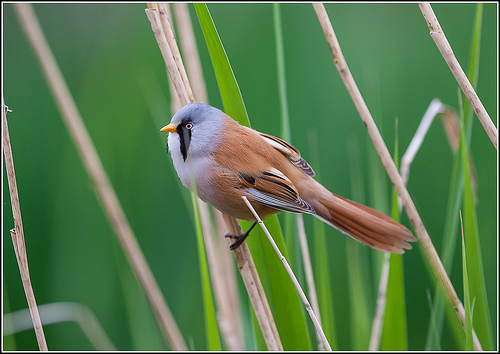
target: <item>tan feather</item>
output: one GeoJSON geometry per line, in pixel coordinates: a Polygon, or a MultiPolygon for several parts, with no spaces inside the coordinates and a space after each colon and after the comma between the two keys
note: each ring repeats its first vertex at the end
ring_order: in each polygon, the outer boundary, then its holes
{"type": "Polygon", "coordinates": [[[327,199],[325,196],[318,201],[324,208],[316,208],[317,216],[344,233],[365,244],[377,250],[384,252],[403,253],[407,249],[412,249],[412,247],[408,242],[412,242],[416,241],[410,230],[403,226],[384,214],[373,209],[331,193],[327,199]]]}

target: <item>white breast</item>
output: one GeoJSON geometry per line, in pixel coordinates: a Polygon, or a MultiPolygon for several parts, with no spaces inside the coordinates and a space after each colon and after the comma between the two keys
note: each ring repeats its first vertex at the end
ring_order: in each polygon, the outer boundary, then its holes
{"type": "Polygon", "coordinates": [[[193,182],[193,178],[197,186],[204,185],[209,178],[209,174],[212,164],[212,158],[209,153],[200,155],[198,153],[194,158],[192,154],[188,154],[188,157],[185,162],[180,151],[180,143],[178,135],[170,133],[168,139],[168,146],[172,159],[174,167],[183,185],[187,188],[191,190],[191,186],[193,182]]]}

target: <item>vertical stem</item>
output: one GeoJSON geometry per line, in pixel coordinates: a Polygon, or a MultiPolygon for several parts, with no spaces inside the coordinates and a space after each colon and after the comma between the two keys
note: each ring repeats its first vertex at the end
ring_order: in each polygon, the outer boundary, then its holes
{"type": "Polygon", "coordinates": [[[253,214],[255,218],[268,238],[270,242],[278,256],[280,260],[283,264],[303,302],[312,320],[318,334],[322,340],[325,346],[328,351],[332,351],[332,350],[319,321],[314,312],[307,298],[294,274],[285,258],[280,251],[266,227],[264,223],[259,216],[248,200],[244,195],[242,198],[246,204],[253,214]]]}
{"type": "MultiPolygon", "coordinates": [[[[234,250],[235,258],[251,302],[257,319],[269,351],[282,351],[283,349],[277,328],[275,323],[261,283],[257,271],[246,242],[234,250]]],[[[223,213],[224,220],[226,224],[227,232],[231,234],[238,235],[242,234],[242,231],[237,220],[223,213]]]]}
{"type": "Polygon", "coordinates": [[[15,7],[22,25],[40,63],[47,82],[61,113],[64,122],[76,146],[84,165],[96,188],[97,194],[101,201],[108,220],[113,228],[128,259],[136,273],[150,304],[153,312],[165,338],[175,350],[186,350],[186,346],[179,330],[134,234],[117,197],[104,170],[101,161],[67,85],[44,35],[31,5],[26,3],[16,3],[15,7]]]}
{"type": "MultiPolygon", "coordinates": [[[[243,340],[241,330],[241,322],[238,303],[235,274],[232,265],[231,254],[227,250],[227,240],[223,237],[223,232],[217,237],[213,235],[208,205],[198,198],[198,209],[202,223],[203,235],[207,257],[209,265],[210,275],[218,311],[217,318],[220,330],[229,350],[234,351],[243,351],[243,340]]],[[[208,103],[207,95],[200,61],[188,8],[186,3],[174,3],[172,5],[178,32],[180,45],[184,54],[184,60],[179,62],[185,64],[187,73],[191,79],[193,93],[199,102],[208,103]]],[[[221,213],[213,208],[214,217],[221,213]]],[[[191,87],[188,80],[183,84],[191,87]]],[[[173,89],[170,96],[176,97],[173,89]]],[[[170,47],[175,43],[169,43],[170,47]]]]}
{"type": "Polygon", "coordinates": [[[391,255],[389,252],[384,255],[384,260],[382,265],[381,276],[379,284],[377,300],[376,311],[374,316],[368,351],[374,351],[379,350],[381,335],[384,321],[386,303],[387,297],[387,288],[389,276],[390,259],[391,255]]]}
{"type": "Polygon", "coordinates": [[[4,98],[2,94],[3,126],[3,147],[8,181],[11,200],[13,217],[15,228],[10,231],[23,285],[34,328],[39,348],[42,352],[48,350],[46,341],[31,282],[29,272],[27,255],[22,222],[21,213],[14,167],[9,133],[6,115],[6,107],[4,103],[4,98]]]}
{"type": "MultiPolygon", "coordinates": [[[[423,223],[395,165],[379,131],[367,107],[351,74],[341,50],[333,28],[323,4],[319,3],[313,5],[333,56],[334,62],[345,85],[355,105],[386,170],[401,200],[403,205],[421,245],[427,259],[439,283],[449,300],[453,305],[460,321],[465,325],[465,315],[464,308],[448,276],[427,232],[423,223]]],[[[481,346],[474,332],[475,347],[480,350],[481,346]]]]}
{"type": "Polygon", "coordinates": [[[430,30],[430,34],[443,57],[468,100],[491,141],[496,150],[498,142],[497,129],[485,109],[483,105],[456,58],[450,45],[429,3],[418,3],[419,7],[425,19],[430,30]]]}
{"type": "Polygon", "coordinates": [[[190,102],[194,101],[193,93],[191,89],[183,62],[174,36],[168,15],[165,3],[157,3],[160,16],[160,20],[166,40],[171,51],[171,55],[174,61],[177,68],[183,84],[183,86],[186,92],[187,98],[190,102]]]}
{"type": "MultiPolygon", "coordinates": [[[[305,230],[303,218],[303,214],[296,214],[297,225],[303,260],[307,286],[309,290],[309,296],[311,299],[312,309],[317,315],[318,322],[321,323],[321,319],[318,302],[316,289],[308,245],[305,230]]],[[[325,346],[319,332],[317,332],[318,346],[318,350],[324,350],[325,346]]]]}
{"type": "Polygon", "coordinates": [[[204,83],[202,68],[197,48],[193,29],[188,8],[187,3],[173,3],[172,5],[175,16],[177,30],[178,30],[180,40],[180,44],[184,55],[184,60],[187,72],[193,84],[192,87],[193,93],[198,102],[208,103],[208,97],[204,83]]]}

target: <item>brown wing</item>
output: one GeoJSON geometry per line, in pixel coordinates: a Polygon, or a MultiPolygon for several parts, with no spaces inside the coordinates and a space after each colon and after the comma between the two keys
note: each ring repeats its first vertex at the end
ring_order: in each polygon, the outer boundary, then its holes
{"type": "Polygon", "coordinates": [[[219,174],[227,176],[217,183],[220,190],[231,188],[236,188],[248,194],[249,199],[253,199],[269,207],[279,210],[304,213],[314,213],[314,209],[307,203],[299,197],[297,189],[286,173],[303,175],[288,163],[291,162],[305,173],[313,173],[308,164],[300,158],[299,152],[293,147],[280,139],[264,134],[240,125],[233,120],[229,118],[225,122],[225,131],[217,149],[212,154],[219,174]]]}
{"type": "Polygon", "coordinates": [[[258,132],[269,144],[282,153],[289,159],[291,163],[300,169],[306,174],[314,178],[315,173],[308,163],[300,156],[300,151],[288,143],[281,139],[270,135],[258,132]]]}
{"type": "Polygon", "coordinates": [[[282,173],[278,169],[270,168],[269,170],[263,171],[256,175],[250,175],[239,172],[239,176],[241,183],[240,188],[252,197],[259,202],[275,209],[298,213],[304,213],[315,214],[314,209],[306,202],[299,197],[296,189],[292,182],[282,173]]]}

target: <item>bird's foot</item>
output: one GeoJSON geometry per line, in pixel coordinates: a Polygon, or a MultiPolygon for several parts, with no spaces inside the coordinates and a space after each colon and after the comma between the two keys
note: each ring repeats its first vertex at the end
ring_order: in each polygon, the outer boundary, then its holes
{"type": "Polygon", "coordinates": [[[257,223],[258,222],[254,222],[250,228],[244,233],[239,235],[236,235],[228,233],[225,234],[225,237],[236,239],[236,241],[230,244],[229,248],[231,249],[229,250],[234,250],[240,246],[245,240],[248,236],[250,232],[255,226],[257,223]]]}

